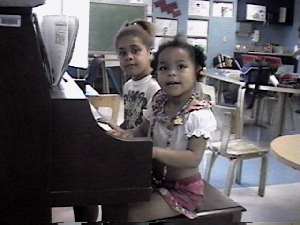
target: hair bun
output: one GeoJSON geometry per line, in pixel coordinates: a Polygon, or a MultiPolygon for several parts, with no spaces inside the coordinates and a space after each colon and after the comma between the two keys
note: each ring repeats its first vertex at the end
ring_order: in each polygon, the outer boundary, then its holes
{"type": "Polygon", "coordinates": [[[147,21],[139,19],[133,21],[129,24],[134,25],[138,25],[144,30],[151,36],[155,36],[155,29],[153,24],[147,21]]]}

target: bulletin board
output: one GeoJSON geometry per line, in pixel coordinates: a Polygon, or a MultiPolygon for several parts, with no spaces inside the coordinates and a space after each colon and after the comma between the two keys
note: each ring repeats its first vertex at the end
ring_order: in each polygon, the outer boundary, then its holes
{"type": "Polygon", "coordinates": [[[122,25],[127,21],[129,22],[136,19],[145,19],[146,17],[147,6],[144,4],[125,4],[111,3],[103,1],[97,0],[91,0],[90,3],[89,28],[89,52],[106,52],[115,51],[113,43],[114,37],[117,32],[122,25]]]}

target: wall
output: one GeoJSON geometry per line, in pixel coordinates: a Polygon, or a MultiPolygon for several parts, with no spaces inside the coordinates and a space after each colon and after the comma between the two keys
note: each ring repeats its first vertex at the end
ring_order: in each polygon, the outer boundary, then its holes
{"type": "Polygon", "coordinates": [[[300,26],[300,13],[299,15],[300,9],[300,0],[295,0],[294,18],[294,22],[292,27],[288,27],[285,32],[283,43],[284,45],[290,47],[288,48],[293,49],[295,44],[300,43],[300,38],[298,34],[298,29],[300,26]]]}
{"type": "MultiPolygon", "coordinates": [[[[251,43],[251,37],[241,37],[236,35],[236,30],[239,25],[236,21],[237,0],[222,0],[222,2],[234,2],[234,14],[232,18],[225,18],[211,17],[213,16],[203,18],[209,20],[209,30],[207,60],[207,66],[212,67],[212,58],[218,54],[221,53],[232,56],[235,49],[235,44],[251,43]]],[[[294,26],[285,26],[264,24],[258,24],[252,23],[254,29],[260,29],[260,42],[270,42],[280,44],[286,46],[292,51],[294,46],[298,41],[297,29],[300,25],[300,15],[296,13],[300,11],[300,0],[295,0],[294,26]]],[[[188,0],[166,0],[167,3],[176,2],[182,14],[178,18],[178,31],[182,33],[186,33],[188,16],[188,0]]],[[[152,16],[155,17],[171,18],[173,17],[165,12],[161,12],[160,8],[153,7],[152,16]]],[[[110,0],[111,2],[126,3],[130,2],[130,0],[110,0]]],[[[214,0],[210,0],[211,7],[214,0]]],[[[50,2],[54,0],[46,0],[50,2]]],[[[88,30],[88,27],[84,28],[88,30]]],[[[155,2],[156,0],[151,1],[155,2]]],[[[210,15],[212,15],[211,11],[210,15]]]]}
{"type": "MultiPolygon", "coordinates": [[[[209,20],[209,30],[207,60],[207,67],[212,67],[212,60],[217,54],[222,53],[233,57],[233,52],[235,48],[236,38],[235,34],[236,28],[236,4],[238,0],[224,0],[221,2],[234,2],[234,14],[232,18],[227,18],[211,17],[213,16],[203,18],[209,20]]],[[[177,4],[179,9],[180,9],[182,14],[178,18],[178,31],[186,34],[188,15],[188,0],[176,0],[177,4]]],[[[157,17],[171,18],[171,15],[163,12],[158,8],[153,7],[153,11],[152,14],[154,18],[157,17]]],[[[174,0],[167,0],[167,4],[176,1],[174,0]]],[[[210,8],[212,9],[213,0],[210,0],[210,8]]],[[[211,9],[210,15],[212,15],[212,11],[211,9]]],[[[155,0],[152,1],[155,2],[155,0]]]]}

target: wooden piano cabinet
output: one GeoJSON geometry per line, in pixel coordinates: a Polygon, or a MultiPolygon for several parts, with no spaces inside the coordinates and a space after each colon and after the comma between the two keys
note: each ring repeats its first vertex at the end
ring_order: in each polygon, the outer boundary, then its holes
{"type": "Polygon", "coordinates": [[[0,111],[0,166],[0,200],[0,224],[42,224],[51,222],[51,207],[95,205],[107,204],[114,205],[125,205],[129,202],[149,200],[151,192],[152,142],[148,139],[138,139],[126,140],[116,139],[107,134],[101,129],[93,118],[88,100],[73,80],[64,78],[58,86],[49,88],[40,51],[39,43],[33,21],[31,8],[0,7],[0,15],[17,15],[20,20],[20,26],[0,26],[0,94],[1,98],[0,111]]]}
{"type": "Polygon", "coordinates": [[[16,27],[0,26],[0,94],[1,98],[0,109],[0,179],[1,183],[0,188],[0,224],[36,224],[37,220],[41,224],[51,222],[51,211],[48,205],[47,189],[49,162],[51,161],[50,146],[51,134],[50,130],[51,124],[51,117],[49,87],[44,71],[41,57],[37,40],[35,33],[31,15],[31,8],[0,7],[0,12],[1,16],[8,15],[19,15],[21,22],[20,27],[16,27]]]}
{"type": "Polygon", "coordinates": [[[52,112],[53,123],[52,124],[52,159],[49,177],[49,201],[51,206],[98,205],[110,205],[114,208],[118,207],[126,209],[127,203],[131,202],[148,200],[152,191],[151,184],[152,152],[152,141],[147,138],[136,138],[129,140],[116,139],[106,133],[98,125],[94,119],[90,110],[89,101],[83,94],[73,80],[66,76],[59,86],[52,88],[51,92],[52,112]]]}

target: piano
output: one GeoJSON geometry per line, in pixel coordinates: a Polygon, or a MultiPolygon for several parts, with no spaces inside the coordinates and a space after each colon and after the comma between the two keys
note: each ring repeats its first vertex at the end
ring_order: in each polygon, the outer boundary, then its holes
{"type": "Polygon", "coordinates": [[[88,100],[72,79],[63,79],[58,87],[49,87],[44,70],[40,46],[32,20],[32,7],[4,7],[0,6],[0,72],[0,94],[1,98],[0,109],[0,182],[0,224],[45,224],[51,222],[51,207],[97,205],[115,206],[124,209],[120,217],[126,216],[126,206],[129,202],[144,201],[149,199],[151,192],[152,142],[146,138],[138,138],[130,140],[117,139],[109,135],[97,124],[91,112],[88,100]],[[14,19],[18,22],[14,26],[10,23],[5,24],[5,19],[14,19]]]}
{"type": "MultiPolygon", "coordinates": [[[[39,42],[32,20],[32,7],[2,7],[0,2],[0,126],[0,224],[31,224],[36,225],[47,224],[51,223],[51,207],[75,206],[104,205],[104,220],[126,221],[127,212],[127,203],[148,200],[151,194],[152,142],[146,138],[137,138],[129,140],[116,139],[106,133],[97,123],[92,115],[88,101],[81,90],[71,78],[65,77],[58,86],[50,87],[45,74],[44,65],[39,42]]],[[[181,221],[177,224],[219,224],[220,221],[227,225],[237,224],[240,220],[243,207],[224,196],[212,186],[206,185],[205,201],[197,219],[191,220],[181,216],[173,219],[181,221]]],[[[44,0],[33,0],[36,2],[44,0]]]]}

